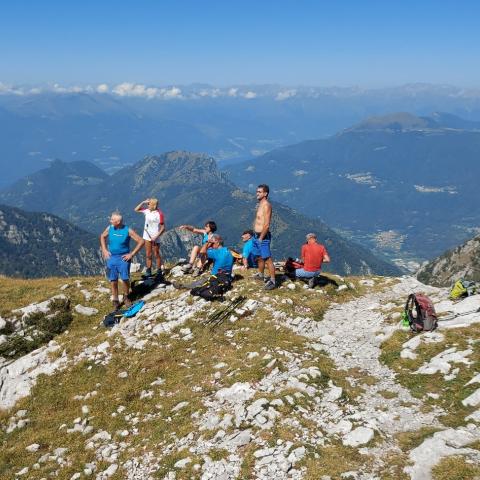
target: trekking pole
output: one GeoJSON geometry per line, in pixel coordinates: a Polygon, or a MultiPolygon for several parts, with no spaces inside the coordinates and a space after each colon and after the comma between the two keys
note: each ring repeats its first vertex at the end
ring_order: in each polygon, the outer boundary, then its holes
{"type": "Polygon", "coordinates": [[[218,325],[228,318],[230,315],[234,313],[236,309],[240,306],[243,301],[244,300],[240,299],[235,302],[227,309],[213,322],[213,326],[217,326],[218,325]]]}
{"type": "Polygon", "coordinates": [[[438,321],[448,321],[457,318],[457,317],[471,314],[476,313],[480,313],[480,306],[478,309],[465,312],[458,313],[456,314],[452,314],[446,317],[439,318],[438,321]]]}
{"type": "Polygon", "coordinates": [[[214,328],[222,323],[231,314],[246,300],[246,297],[240,296],[230,302],[225,308],[218,311],[211,315],[204,323],[204,325],[211,325],[211,328],[214,328]]]}
{"type": "Polygon", "coordinates": [[[213,314],[209,317],[207,319],[204,323],[205,325],[214,324],[216,325],[220,323],[231,313],[247,298],[241,296],[231,301],[229,305],[224,308],[219,310],[213,314]]]}

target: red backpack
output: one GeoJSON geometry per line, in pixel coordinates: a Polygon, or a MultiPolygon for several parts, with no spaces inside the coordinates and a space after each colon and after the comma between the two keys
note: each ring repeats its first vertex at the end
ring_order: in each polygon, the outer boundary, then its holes
{"type": "Polygon", "coordinates": [[[432,331],[436,329],[438,325],[438,320],[433,303],[430,298],[422,294],[410,294],[407,300],[405,308],[405,315],[408,319],[409,325],[412,331],[416,333],[423,331],[432,331]]]}

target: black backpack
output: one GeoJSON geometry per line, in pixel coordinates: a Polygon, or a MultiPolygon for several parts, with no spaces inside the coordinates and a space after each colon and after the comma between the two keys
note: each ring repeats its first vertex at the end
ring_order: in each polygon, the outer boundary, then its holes
{"type": "Polygon", "coordinates": [[[223,300],[223,296],[227,291],[231,289],[232,279],[231,275],[228,273],[220,273],[220,271],[217,275],[213,275],[202,285],[194,288],[190,291],[191,295],[200,297],[206,300],[210,301],[219,300],[223,300]]]}

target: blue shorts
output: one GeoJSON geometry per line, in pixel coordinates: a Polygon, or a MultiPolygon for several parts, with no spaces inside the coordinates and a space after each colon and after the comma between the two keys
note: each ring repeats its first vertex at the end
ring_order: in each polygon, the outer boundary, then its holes
{"type": "Polygon", "coordinates": [[[269,231],[262,241],[258,240],[259,234],[255,233],[253,239],[253,247],[251,252],[254,257],[260,257],[265,260],[271,257],[270,242],[271,244],[271,234],[269,231]]]}
{"type": "Polygon", "coordinates": [[[128,281],[130,277],[130,261],[123,260],[122,255],[111,255],[111,257],[107,260],[106,265],[106,274],[109,281],[117,281],[120,276],[120,280],[128,281]]]}

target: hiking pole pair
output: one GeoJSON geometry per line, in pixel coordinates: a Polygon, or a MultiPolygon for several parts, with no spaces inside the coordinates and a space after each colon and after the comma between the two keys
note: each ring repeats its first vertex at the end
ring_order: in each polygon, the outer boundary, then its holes
{"type": "Polygon", "coordinates": [[[247,298],[243,296],[239,296],[231,301],[226,307],[217,311],[210,315],[204,323],[204,325],[210,325],[212,329],[218,326],[226,320],[247,298]]]}

